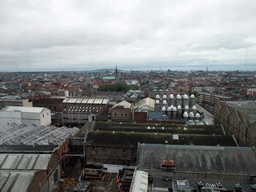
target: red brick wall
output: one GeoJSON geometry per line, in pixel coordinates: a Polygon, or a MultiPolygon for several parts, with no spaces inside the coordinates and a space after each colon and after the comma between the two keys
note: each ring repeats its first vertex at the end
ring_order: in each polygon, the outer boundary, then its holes
{"type": "Polygon", "coordinates": [[[135,112],[134,114],[134,118],[135,122],[140,123],[146,123],[147,116],[147,112],[135,112]]]}

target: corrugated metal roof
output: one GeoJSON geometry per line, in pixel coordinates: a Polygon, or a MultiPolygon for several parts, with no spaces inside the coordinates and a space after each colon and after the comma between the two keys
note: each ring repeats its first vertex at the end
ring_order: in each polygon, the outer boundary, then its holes
{"type": "Polygon", "coordinates": [[[120,106],[124,107],[125,108],[131,108],[132,104],[126,101],[121,101],[123,102],[120,102],[114,105],[113,108],[120,106]]]}
{"type": "Polygon", "coordinates": [[[133,176],[132,182],[130,190],[130,192],[147,192],[148,186],[148,173],[144,171],[141,171],[137,170],[133,176]]]}
{"type": "Polygon", "coordinates": [[[103,104],[108,104],[109,103],[109,99],[104,99],[102,103],[103,104]]]}
{"type": "Polygon", "coordinates": [[[0,170],[0,190],[3,191],[17,192],[18,191],[27,191],[37,171],[8,171],[0,170]]]}
{"type": "Polygon", "coordinates": [[[10,112],[18,111],[22,112],[35,113],[40,113],[46,108],[42,107],[20,107],[12,106],[8,106],[4,108],[3,111],[10,112]]]}
{"type": "Polygon", "coordinates": [[[69,103],[76,103],[77,99],[78,98],[71,98],[66,102],[69,103]]]}
{"type": "Polygon", "coordinates": [[[47,170],[48,166],[50,160],[52,155],[50,154],[0,154],[0,169],[3,170],[3,169],[6,170],[36,170],[34,169],[43,170],[47,170]]]}
{"type": "Polygon", "coordinates": [[[87,104],[92,104],[94,102],[95,98],[90,98],[87,102],[87,104]]]}
{"type": "Polygon", "coordinates": [[[63,101],[63,103],[67,103],[67,102],[69,99],[70,98],[65,98],[63,101]]]}
{"type": "Polygon", "coordinates": [[[94,104],[101,104],[103,100],[104,99],[95,99],[94,104]]]}
{"type": "Polygon", "coordinates": [[[84,104],[88,102],[86,101],[90,100],[88,98],[84,98],[82,102],[84,104]]]}
{"type": "Polygon", "coordinates": [[[180,171],[217,173],[236,174],[243,174],[256,175],[256,158],[252,148],[232,147],[199,146],[170,145],[164,145],[142,144],[139,146],[138,165],[138,169],[143,170],[150,169],[161,170],[160,164],[162,160],[175,160],[176,171],[180,171]]]}
{"type": "Polygon", "coordinates": [[[18,125],[14,123],[13,124],[2,126],[0,126],[0,145],[4,145],[2,144],[9,145],[59,145],[70,135],[75,135],[79,130],[80,129],[73,127],[75,128],[60,127],[50,126],[52,127],[39,126],[41,127],[31,125],[29,126],[23,125],[25,124],[19,125],[18,125]]]}
{"type": "Polygon", "coordinates": [[[81,103],[83,100],[83,98],[78,98],[76,102],[77,103],[81,103]]]}
{"type": "Polygon", "coordinates": [[[140,110],[145,111],[143,110],[150,111],[154,111],[155,109],[155,100],[148,97],[144,99],[143,99],[138,102],[136,108],[138,109],[136,110],[140,110]]]}

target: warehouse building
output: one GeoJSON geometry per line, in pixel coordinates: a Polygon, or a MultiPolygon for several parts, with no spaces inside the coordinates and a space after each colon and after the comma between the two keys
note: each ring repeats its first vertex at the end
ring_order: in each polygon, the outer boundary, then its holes
{"type": "Polygon", "coordinates": [[[2,124],[7,125],[12,123],[21,124],[31,125],[42,126],[47,126],[51,125],[51,112],[49,109],[41,107],[21,107],[11,106],[7,106],[0,111],[0,119],[2,123],[2,124]]]}

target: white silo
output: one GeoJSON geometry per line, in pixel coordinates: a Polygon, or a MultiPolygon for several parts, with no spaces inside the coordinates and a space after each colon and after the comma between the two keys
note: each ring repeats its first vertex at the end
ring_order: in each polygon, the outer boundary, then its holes
{"type": "Polygon", "coordinates": [[[197,112],[195,117],[198,121],[199,120],[201,116],[200,116],[199,112],[198,114],[197,112]]]}
{"type": "Polygon", "coordinates": [[[184,108],[184,112],[189,112],[189,106],[187,104],[184,108]]]}
{"type": "Polygon", "coordinates": [[[171,112],[172,114],[171,109],[172,111],[171,107],[168,107],[167,109],[167,113],[168,119],[169,119],[173,118],[170,116],[172,115],[171,112]]]}
{"type": "Polygon", "coordinates": [[[177,108],[175,107],[173,107],[172,114],[172,118],[177,118],[177,108]]]}
{"type": "Polygon", "coordinates": [[[166,108],[168,107],[168,104],[166,100],[163,100],[163,105],[162,106],[166,108]]]}
{"type": "Polygon", "coordinates": [[[163,95],[163,100],[167,100],[167,96],[165,95],[163,95]]]}
{"type": "Polygon", "coordinates": [[[157,94],[155,98],[156,100],[160,100],[160,96],[157,94]]]}
{"type": "Polygon", "coordinates": [[[184,94],[183,99],[183,107],[187,106],[185,105],[189,106],[189,100],[188,95],[184,94]]]}
{"type": "Polygon", "coordinates": [[[194,118],[194,114],[195,113],[191,112],[189,114],[189,119],[193,120],[194,118]]]}
{"type": "Polygon", "coordinates": [[[173,94],[170,94],[170,105],[175,105],[175,99],[173,94]]]}
{"type": "Polygon", "coordinates": [[[193,93],[190,97],[190,106],[194,106],[195,104],[195,97],[193,93]]]}
{"type": "Polygon", "coordinates": [[[166,108],[164,107],[162,107],[162,114],[165,115],[166,113],[166,108]]]}
{"type": "Polygon", "coordinates": [[[196,114],[197,110],[196,106],[194,105],[192,108],[192,113],[193,111],[194,115],[196,114]]]}
{"type": "Polygon", "coordinates": [[[159,100],[156,100],[155,103],[155,111],[158,112],[160,111],[160,104],[159,100]]]}
{"type": "Polygon", "coordinates": [[[179,118],[182,117],[182,109],[180,105],[178,105],[177,108],[177,114],[179,118]]]}
{"type": "Polygon", "coordinates": [[[184,112],[183,115],[184,120],[188,120],[188,113],[186,112],[184,112]]]}
{"type": "Polygon", "coordinates": [[[176,106],[181,105],[182,107],[182,99],[179,93],[176,97],[176,106]]]}

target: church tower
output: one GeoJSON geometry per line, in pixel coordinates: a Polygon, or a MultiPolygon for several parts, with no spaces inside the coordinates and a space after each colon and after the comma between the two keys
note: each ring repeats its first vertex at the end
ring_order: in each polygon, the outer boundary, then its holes
{"type": "Polygon", "coordinates": [[[117,79],[118,77],[118,70],[116,65],[116,68],[114,72],[114,75],[117,79]]]}

